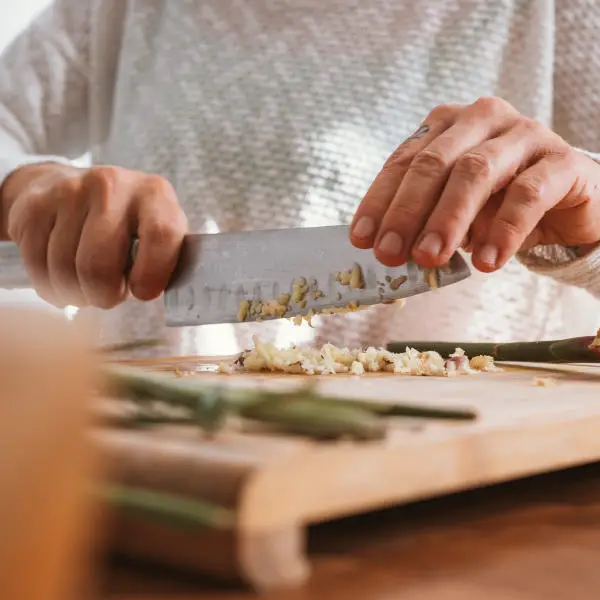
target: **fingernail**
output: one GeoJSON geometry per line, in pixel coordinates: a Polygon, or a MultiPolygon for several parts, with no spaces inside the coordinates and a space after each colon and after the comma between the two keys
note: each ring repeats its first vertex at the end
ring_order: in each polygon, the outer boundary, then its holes
{"type": "Polygon", "coordinates": [[[352,230],[352,234],[357,238],[363,239],[371,236],[375,231],[375,223],[372,218],[367,216],[362,216],[358,221],[352,230]]]}
{"type": "Polygon", "coordinates": [[[495,266],[497,261],[498,256],[498,252],[497,248],[491,245],[486,245],[479,251],[478,256],[479,260],[484,263],[491,266],[495,266]]]}
{"type": "Polygon", "coordinates": [[[390,231],[385,234],[381,240],[378,247],[380,251],[389,256],[396,256],[401,254],[403,246],[403,241],[401,236],[397,232],[390,231]]]}
{"type": "Polygon", "coordinates": [[[417,247],[417,251],[423,253],[433,256],[439,255],[442,249],[443,243],[442,239],[440,235],[436,233],[427,233],[417,247]]]}

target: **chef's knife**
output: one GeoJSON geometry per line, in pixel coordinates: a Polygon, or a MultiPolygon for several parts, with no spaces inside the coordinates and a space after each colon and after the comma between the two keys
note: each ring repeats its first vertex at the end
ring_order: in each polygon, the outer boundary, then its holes
{"type": "MultiPolygon", "coordinates": [[[[432,274],[411,261],[399,267],[389,268],[378,262],[370,250],[358,250],[350,244],[347,225],[321,227],[210,234],[189,234],[184,240],[176,270],[164,295],[166,325],[183,326],[265,320],[326,312],[395,301],[459,282],[470,276],[470,269],[460,254],[455,254],[447,266],[432,274]]],[[[9,289],[31,287],[16,247],[8,243],[0,243],[0,288],[9,289]]]]}

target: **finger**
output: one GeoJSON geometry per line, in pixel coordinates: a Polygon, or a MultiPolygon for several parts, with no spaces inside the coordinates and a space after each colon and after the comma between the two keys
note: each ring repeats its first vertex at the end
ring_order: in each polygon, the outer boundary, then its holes
{"type": "Polygon", "coordinates": [[[422,125],[398,147],[386,162],[384,166],[373,182],[364,198],[357,209],[350,228],[350,238],[353,245],[361,249],[368,249],[373,247],[374,240],[383,218],[399,187],[414,157],[420,152],[434,139],[449,127],[460,110],[460,105],[444,105],[433,110],[422,125]]]}
{"type": "Polygon", "coordinates": [[[125,271],[131,240],[131,236],[127,212],[129,186],[119,179],[118,170],[107,167],[90,170],[84,179],[82,193],[90,208],[83,226],[75,260],[75,267],[80,287],[88,304],[104,309],[110,309],[122,302],[127,294],[125,271]]]}
{"type": "Polygon", "coordinates": [[[460,246],[463,251],[470,253],[472,250],[472,235],[471,230],[469,230],[463,239],[460,246]]]}
{"type": "Polygon", "coordinates": [[[505,191],[502,190],[491,195],[488,200],[481,209],[474,220],[470,228],[470,252],[473,252],[474,248],[484,243],[487,238],[491,224],[497,213],[504,199],[505,191]]]}
{"type": "Polygon", "coordinates": [[[158,297],[165,289],[177,264],[180,247],[187,229],[187,220],[177,201],[175,192],[167,181],[158,177],[152,177],[136,192],[136,199],[131,216],[137,225],[138,247],[136,257],[129,279],[129,285],[132,293],[137,299],[145,301],[158,297]]]}
{"type": "MultiPolygon", "coordinates": [[[[516,119],[517,112],[505,102],[485,99],[474,103],[463,111],[452,126],[437,137],[414,158],[398,190],[383,219],[375,241],[375,254],[379,261],[389,266],[396,266],[407,261],[415,241],[420,235],[425,224],[437,203],[452,168],[458,158],[486,140],[509,128],[516,119]]],[[[461,238],[467,232],[463,231],[461,238]]]]}
{"type": "Polygon", "coordinates": [[[491,223],[489,231],[484,242],[480,242],[474,249],[473,263],[476,268],[485,272],[491,272],[501,267],[516,253],[533,231],[546,212],[560,202],[569,192],[575,182],[574,160],[570,152],[546,155],[532,166],[524,171],[507,187],[504,200],[491,223]]]}
{"type": "Polygon", "coordinates": [[[424,267],[432,268],[441,266],[448,261],[468,232],[472,223],[492,193],[500,189],[513,179],[522,164],[527,164],[539,150],[542,137],[538,130],[542,126],[528,120],[522,120],[502,135],[485,141],[467,152],[457,159],[439,199],[427,221],[412,253],[415,260],[424,267]]]}
{"type": "Polygon", "coordinates": [[[44,194],[32,193],[16,201],[10,210],[7,228],[10,239],[18,244],[25,269],[34,289],[43,300],[60,308],[64,306],[56,295],[49,278],[47,259],[47,251],[48,241],[55,224],[56,215],[44,194]]]}
{"type": "Polygon", "coordinates": [[[48,241],[52,230],[52,226],[49,222],[43,224],[39,223],[35,228],[31,227],[24,230],[21,238],[20,251],[25,268],[32,285],[37,293],[42,299],[58,308],[64,308],[65,304],[53,288],[48,274],[47,257],[47,253],[48,241]]]}
{"type": "Polygon", "coordinates": [[[81,192],[82,188],[81,179],[77,178],[67,178],[58,183],[51,192],[61,198],[61,202],[55,225],[49,239],[47,252],[49,279],[56,293],[64,303],[80,307],[87,306],[87,300],[79,284],[76,267],[76,256],[83,227],[88,211],[88,203],[83,200],[81,192]]]}

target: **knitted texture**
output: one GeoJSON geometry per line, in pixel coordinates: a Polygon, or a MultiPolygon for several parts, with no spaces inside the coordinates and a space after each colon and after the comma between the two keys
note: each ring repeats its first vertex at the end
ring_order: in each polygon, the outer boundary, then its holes
{"type": "MultiPolygon", "coordinates": [[[[575,146],[600,151],[597,84],[600,79],[600,5],[592,0],[397,0],[277,0],[59,0],[7,49],[0,61],[0,158],[0,179],[18,164],[33,160],[28,154],[76,157],[88,150],[94,163],[114,164],[163,175],[174,184],[193,231],[208,232],[349,223],[357,204],[389,154],[437,104],[451,102],[469,103],[481,96],[500,95],[525,114],[545,122],[575,146]]],[[[390,338],[505,340],[568,336],[593,331],[600,315],[596,299],[560,281],[588,287],[598,285],[580,265],[574,282],[561,274],[558,281],[533,273],[515,260],[491,277],[478,274],[455,286],[410,300],[403,310],[388,305],[356,314],[322,319],[313,332],[277,323],[179,329],[167,332],[168,344],[152,352],[186,353],[232,351],[249,345],[252,332],[283,343],[299,336],[349,345],[385,343],[390,338]]],[[[164,334],[161,300],[142,305],[133,301],[106,313],[82,311],[98,318],[104,343],[164,334]]]]}

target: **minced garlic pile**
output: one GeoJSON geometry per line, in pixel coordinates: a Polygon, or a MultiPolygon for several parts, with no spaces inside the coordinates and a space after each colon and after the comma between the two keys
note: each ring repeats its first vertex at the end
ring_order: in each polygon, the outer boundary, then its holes
{"type": "Polygon", "coordinates": [[[220,364],[220,372],[231,373],[237,368],[252,372],[264,371],[297,374],[320,375],[342,373],[361,375],[366,372],[389,372],[401,375],[450,377],[462,374],[474,374],[480,371],[498,371],[491,356],[477,356],[469,360],[464,351],[459,348],[446,360],[437,352],[419,352],[410,348],[401,353],[395,353],[379,348],[356,349],[340,348],[328,343],[321,348],[297,348],[293,346],[287,349],[279,349],[273,344],[262,341],[254,335],[255,348],[242,353],[234,365],[220,364]]]}

